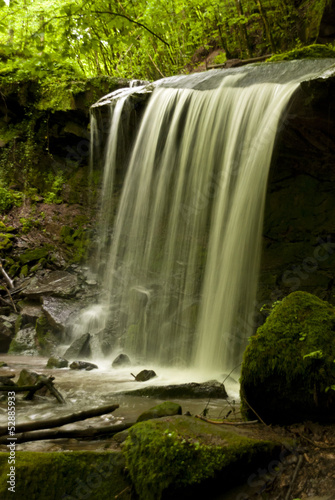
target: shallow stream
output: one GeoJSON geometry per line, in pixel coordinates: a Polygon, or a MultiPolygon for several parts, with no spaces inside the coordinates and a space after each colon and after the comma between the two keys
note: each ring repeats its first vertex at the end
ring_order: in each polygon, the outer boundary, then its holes
{"type": "MultiPolygon", "coordinates": [[[[18,394],[16,398],[16,423],[43,420],[73,413],[109,404],[119,404],[119,408],[114,413],[64,426],[67,429],[83,429],[91,425],[98,426],[104,426],[130,422],[134,422],[142,412],[162,402],[163,400],[141,396],[131,396],[121,393],[149,386],[180,384],[190,382],[205,382],[194,371],[171,369],[151,366],[146,368],[154,369],[158,376],[147,382],[136,382],[130,373],[138,374],[144,367],[138,366],[117,369],[111,368],[111,362],[104,360],[94,360],[100,368],[90,371],[78,371],[67,368],[59,369],[46,369],[47,358],[34,356],[29,357],[6,355],[2,355],[1,360],[6,362],[8,366],[0,369],[0,375],[15,374],[15,382],[21,370],[26,368],[48,376],[55,377],[54,384],[66,400],[66,405],[61,405],[52,397],[45,397],[35,396],[34,401],[23,401],[23,395],[18,394]]],[[[224,384],[229,397],[228,401],[221,399],[172,399],[182,406],[183,413],[200,414],[206,408],[208,412],[207,416],[214,418],[223,418],[230,410],[235,411],[238,407],[239,395],[238,397],[239,385],[230,379],[224,384]]],[[[97,441],[72,443],[68,443],[68,449],[101,449],[101,443],[97,441]]],[[[38,441],[20,445],[16,448],[33,450],[50,449],[50,442],[38,441]]],[[[7,425],[7,402],[0,402],[0,426],[7,425]]],[[[62,440],[61,449],[66,449],[66,440],[62,440]]],[[[56,440],[52,447],[56,446],[56,440]]]]}

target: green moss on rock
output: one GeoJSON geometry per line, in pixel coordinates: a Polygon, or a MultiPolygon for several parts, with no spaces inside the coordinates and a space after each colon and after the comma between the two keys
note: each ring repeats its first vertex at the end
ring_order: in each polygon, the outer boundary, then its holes
{"type": "Polygon", "coordinates": [[[122,499],[126,500],[131,498],[130,485],[124,470],[124,458],[120,452],[96,452],[86,451],[74,452],[49,453],[31,452],[16,452],[16,481],[15,494],[8,490],[8,481],[9,466],[8,461],[9,453],[0,453],[0,497],[5,500],[10,499],[14,496],[24,499],[72,500],[80,498],[88,498],[92,500],[108,500],[114,498],[122,492],[122,499]]]}
{"type": "Polygon", "coordinates": [[[14,235],[6,233],[0,233],[0,251],[7,251],[12,248],[13,243],[12,242],[13,237],[14,239],[14,235]]]}
{"type": "Polygon", "coordinates": [[[303,59],[335,58],[335,48],[328,45],[314,44],[309,46],[301,47],[297,48],[290,51],[279,54],[276,54],[267,60],[267,62],[276,62],[292,60],[303,59]]]}
{"type": "Polygon", "coordinates": [[[176,489],[194,485],[206,479],[215,477],[217,473],[236,464],[241,476],[241,459],[245,465],[261,453],[270,453],[276,448],[276,444],[265,441],[250,439],[240,435],[236,432],[216,427],[191,417],[176,416],[139,423],[132,427],[124,444],[123,449],[130,475],[140,500],[161,500],[163,492],[170,488],[176,489]]]}
{"type": "Polygon", "coordinates": [[[150,419],[159,418],[167,416],[180,415],[182,414],[182,408],[179,404],[167,401],[164,402],[144,412],[138,417],[137,422],[145,421],[150,419]]]}
{"type": "Polygon", "coordinates": [[[298,291],[291,294],[275,305],[267,320],[257,331],[256,335],[252,337],[244,355],[241,377],[241,389],[242,411],[247,418],[254,417],[251,407],[267,422],[285,423],[310,419],[335,421],[335,391],[331,388],[335,383],[335,308],[330,304],[309,293],[298,291]]]}
{"type": "Polygon", "coordinates": [[[49,248],[37,248],[29,250],[20,255],[19,259],[22,264],[26,264],[30,262],[37,261],[48,256],[49,252],[49,248]]]}

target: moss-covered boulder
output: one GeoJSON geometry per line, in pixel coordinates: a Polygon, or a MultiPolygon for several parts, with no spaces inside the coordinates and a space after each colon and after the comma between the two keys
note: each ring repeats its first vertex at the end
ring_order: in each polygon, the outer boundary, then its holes
{"type": "Polygon", "coordinates": [[[31,452],[17,452],[15,458],[15,492],[7,490],[11,485],[7,483],[11,471],[9,463],[9,453],[0,453],[0,497],[4,500],[10,499],[16,496],[23,499],[73,500],[79,498],[88,498],[92,500],[108,500],[118,497],[122,491],[122,500],[131,500],[131,488],[124,469],[125,465],[124,458],[120,452],[111,452],[73,451],[71,452],[55,452],[51,453],[31,452]]]}
{"type": "MultiPolygon", "coordinates": [[[[278,444],[263,440],[252,439],[241,434],[234,430],[212,425],[192,417],[174,416],[137,423],[130,430],[123,447],[130,476],[140,500],[158,500],[162,498],[188,498],[185,489],[196,485],[198,491],[191,498],[199,498],[199,484],[210,478],[219,478],[221,494],[229,488],[230,480],[234,477],[243,480],[244,474],[250,473],[250,464],[255,469],[261,459],[269,460],[272,454],[278,450],[278,444]]],[[[212,482],[210,488],[212,494],[214,489],[212,482]]]]}
{"type": "Polygon", "coordinates": [[[253,410],[267,422],[286,423],[311,419],[322,421],[335,421],[335,308],[330,304],[309,293],[298,291],[292,293],[276,304],[266,321],[257,331],[256,335],[252,337],[244,355],[241,378],[241,392],[242,410],[246,418],[255,418],[253,410]]]}
{"type": "Polygon", "coordinates": [[[69,362],[66,359],[59,356],[54,356],[49,358],[47,363],[46,368],[51,368],[49,369],[57,368],[61,368],[68,367],[69,362]]]}
{"type": "Polygon", "coordinates": [[[179,404],[172,402],[167,401],[149,409],[144,412],[138,417],[137,422],[147,421],[151,419],[160,418],[167,416],[182,415],[182,408],[179,404]]]}

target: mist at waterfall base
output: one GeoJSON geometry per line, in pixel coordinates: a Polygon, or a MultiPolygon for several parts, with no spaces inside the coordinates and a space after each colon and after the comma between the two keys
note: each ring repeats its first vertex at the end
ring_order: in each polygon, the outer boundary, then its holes
{"type": "MultiPolygon", "coordinates": [[[[145,110],[127,167],[117,211],[114,216],[118,153],[122,127],[132,96],[144,89],[136,88],[117,92],[111,102],[109,137],[105,153],[99,232],[99,278],[103,292],[99,302],[83,313],[79,330],[92,333],[93,357],[104,357],[104,343],[108,335],[111,347],[107,355],[110,361],[120,352],[125,352],[136,362],[148,368],[155,366],[190,370],[199,379],[222,377],[240,365],[249,336],[253,333],[254,325],[250,320],[256,300],[266,188],[274,145],[285,111],[301,81],[306,80],[332,66],[333,60],[318,60],[264,65],[169,78],[157,82],[145,110]]],[[[91,134],[94,141],[99,137],[99,105],[92,108],[91,134]]],[[[93,156],[93,166],[99,160],[93,156]]]]}

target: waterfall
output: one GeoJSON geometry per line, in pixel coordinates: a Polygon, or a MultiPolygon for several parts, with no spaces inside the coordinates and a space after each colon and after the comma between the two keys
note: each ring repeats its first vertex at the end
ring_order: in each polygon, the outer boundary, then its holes
{"type": "Polygon", "coordinates": [[[118,100],[114,110],[105,163],[102,203],[101,248],[105,249],[109,238],[108,256],[100,272],[104,290],[102,328],[112,321],[113,347],[122,349],[140,362],[183,367],[193,366],[205,372],[229,371],[239,363],[253,327],[248,319],[255,303],[265,200],[268,175],[274,144],[282,116],[306,69],[288,77],[282,65],[281,78],[258,83],[252,78],[257,69],[215,73],[215,80],[208,73],[188,79],[184,77],[164,80],[156,86],[148,102],[129,161],[111,237],[110,232],[112,184],[117,164],[115,149],[122,111],[133,88],[118,100]],[[179,81],[194,82],[178,88],[179,81]]]}

